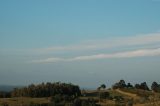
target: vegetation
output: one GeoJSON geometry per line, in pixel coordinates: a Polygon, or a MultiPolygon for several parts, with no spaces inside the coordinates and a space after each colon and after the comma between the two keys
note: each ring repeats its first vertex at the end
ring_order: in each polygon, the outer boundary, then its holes
{"type": "Polygon", "coordinates": [[[124,80],[120,80],[119,82],[114,84],[112,87],[114,89],[123,88],[127,87],[125,81],[124,80]]]}
{"type": "Polygon", "coordinates": [[[64,95],[69,96],[76,97],[81,95],[81,92],[78,86],[77,85],[62,83],[58,82],[54,83],[51,83],[47,82],[49,83],[44,83],[37,85],[32,84],[27,87],[21,88],[16,88],[11,92],[11,96],[14,97],[47,97],[54,96],[59,94],[60,95],[64,95]]]}
{"type": "Polygon", "coordinates": [[[151,89],[155,92],[160,92],[160,84],[156,83],[158,82],[153,82],[151,86],[151,89]]]}
{"type": "Polygon", "coordinates": [[[140,84],[135,84],[135,86],[134,86],[130,83],[126,84],[124,80],[120,80],[119,82],[114,84],[112,87],[114,89],[120,89],[125,88],[134,89],[132,88],[138,89],[145,90],[149,91],[150,90],[146,82],[144,82],[140,84]]]}
{"type": "Polygon", "coordinates": [[[141,83],[139,84],[135,84],[134,86],[130,83],[125,84],[127,83],[123,80],[120,80],[112,86],[112,89],[106,89],[106,85],[105,84],[101,84],[98,88],[97,90],[80,90],[79,86],[71,84],[57,82],[55,83],[43,83],[36,85],[32,84],[26,87],[20,88],[15,88],[13,91],[9,92],[1,91],[0,94],[0,106],[159,106],[160,102],[160,86],[157,82],[153,82],[151,86],[151,91],[149,88],[146,82],[141,83]],[[157,105],[151,105],[153,104],[159,104],[157,105]]]}
{"type": "Polygon", "coordinates": [[[11,97],[11,93],[6,91],[0,91],[0,98],[10,98],[11,97]]]}
{"type": "Polygon", "coordinates": [[[104,85],[103,83],[101,86],[96,89],[100,90],[103,89],[103,91],[106,87],[105,83],[104,85]]]}
{"type": "Polygon", "coordinates": [[[148,90],[149,92],[149,87],[148,87],[146,82],[144,82],[140,84],[135,84],[135,88],[137,89],[148,90]]]}

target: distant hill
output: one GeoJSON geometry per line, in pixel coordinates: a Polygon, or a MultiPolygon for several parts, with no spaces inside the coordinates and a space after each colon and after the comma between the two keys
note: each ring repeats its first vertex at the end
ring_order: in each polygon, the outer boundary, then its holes
{"type": "Polygon", "coordinates": [[[7,85],[0,85],[0,91],[8,91],[6,92],[11,91],[15,88],[20,88],[24,86],[19,86],[7,85]]]}

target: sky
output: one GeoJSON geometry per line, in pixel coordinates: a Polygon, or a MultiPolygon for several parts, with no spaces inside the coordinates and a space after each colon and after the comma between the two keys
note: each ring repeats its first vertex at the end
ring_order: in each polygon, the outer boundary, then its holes
{"type": "Polygon", "coordinates": [[[160,82],[160,19],[160,0],[0,0],[0,85],[27,85],[32,83],[51,82],[56,82],[58,81],[76,84],[80,85],[82,87],[95,88],[104,83],[109,87],[114,83],[123,78],[126,82],[139,83],[146,81],[149,85],[154,81],[160,82]]]}

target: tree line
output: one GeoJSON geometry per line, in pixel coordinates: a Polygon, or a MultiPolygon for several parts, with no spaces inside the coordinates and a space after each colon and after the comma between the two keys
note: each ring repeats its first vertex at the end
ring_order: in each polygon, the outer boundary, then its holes
{"type": "Polygon", "coordinates": [[[1,98],[16,97],[49,97],[57,95],[64,95],[72,97],[76,97],[80,95],[81,95],[81,93],[80,89],[78,85],[74,85],[70,83],[64,83],[58,82],[52,83],[48,82],[46,83],[42,83],[37,85],[33,84],[30,85],[22,88],[13,88],[15,89],[9,92],[0,92],[0,96],[1,98]]]}
{"type": "Polygon", "coordinates": [[[160,94],[160,84],[156,83],[158,82],[153,82],[150,88],[148,86],[146,82],[143,82],[139,84],[132,85],[131,83],[130,83],[125,84],[127,83],[123,80],[118,81],[120,82],[115,83],[112,87],[113,89],[124,88],[132,88],[144,90],[150,91],[151,90],[155,92],[159,92],[160,94]]]}
{"type": "MultiPolygon", "coordinates": [[[[16,88],[12,91],[8,92],[2,91],[0,91],[0,98],[18,97],[49,97],[54,96],[58,94],[59,95],[71,96],[74,97],[79,96],[81,95],[81,91],[78,85],[74,85],[70,83],[66,84],[68,83],[55,82],[55,83],[46,82],[48,83],[42,83],[37,85],[33,84],[31,84],[28,86],[21,88],[16,88]]],[[[139,84],[132,85],[131,83],[127,83],[123,80],[118,81],[120,82],[115,83],[112,87],[113,89],[124,88],[132,88],[144,90],[150,91],[151,90],[155,92],[159,92],[160,94],[160,84],[156,83],[158,82],[153,82],[150,88],[148,86],[146,82],[143,82],[139,84]]],[[[101,86],[96,89],[105,89],[107,85],[103,84],[101,86]]]]}
{"type": "Polygon", "coordinates": [[[48,97],[58,95],[56,94],[71,96],[79,96],[81,93],[79,86],[71,84],[70,82],[70,84],[58,82],[54,83],[46,82],[48,83],[44,83],[36,85],[32,84],[26,87],[22,88],[16,88],[11,92],[11,96],[14,97],[22,97],[20,96],[29,97],[48,97]]]}

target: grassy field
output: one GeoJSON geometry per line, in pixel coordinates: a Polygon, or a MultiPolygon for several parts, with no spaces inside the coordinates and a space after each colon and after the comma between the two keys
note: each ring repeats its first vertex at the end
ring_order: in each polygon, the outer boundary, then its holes
{"type": "MultiPolygon", "coordinates": [[[[118,89],[114,90],[105,90],[100,92],[109,92],[110,96],[113,97],[122,97],[124,98],[123,102],[127,103],[128,100],[133,99],[133,104],[134,102],[133,106],[160,106],[160,94],[158,93],[153,93],[152,91],[148,91],[133,89],[118,89]]],[[[111,100],[106,99],[102,99],[99,103],[100,104],[103,106],[114,106],[118,103],[116,103],[117,101],[113,99],[111,100]]],[[[90,95],[96,95],[94,96],[98,95],[98,91],[88,91],[87,93],[90,95]]],[[[89,96],[87,96],[91,98],[93,97],[89,96]]],[[[120,103],[119,101],[118,104],[120,103]]]]}

